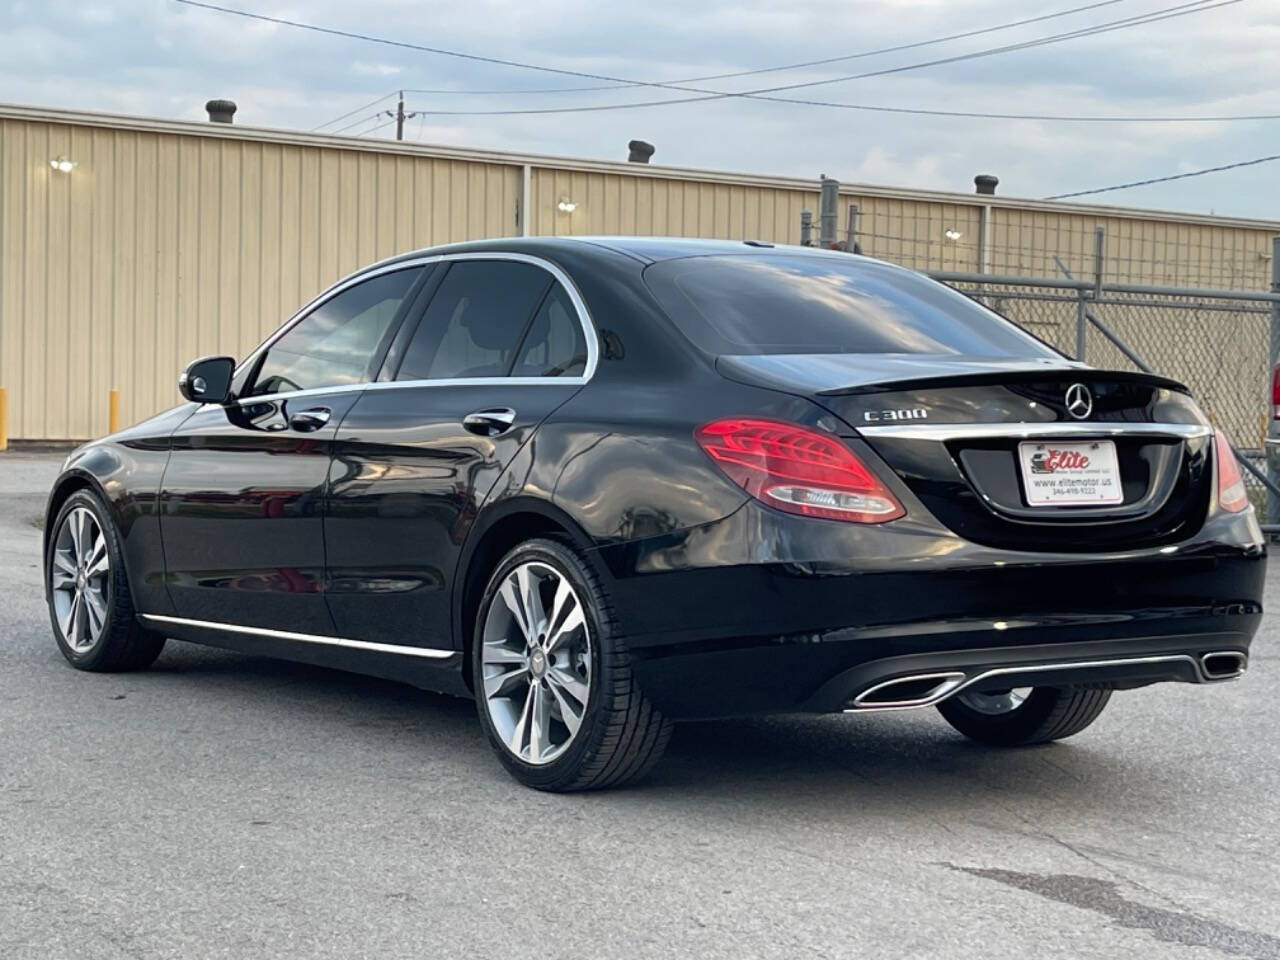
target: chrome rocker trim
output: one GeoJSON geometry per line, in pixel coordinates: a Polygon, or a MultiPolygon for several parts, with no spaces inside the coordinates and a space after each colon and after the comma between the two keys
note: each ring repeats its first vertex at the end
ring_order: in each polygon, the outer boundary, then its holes
{"type": "Polygon", "coordinates": [[[251,635],[372,652],[437,659],[445,659],[458,655],[460,651],[363,641],[216,622],[142,613],[140,618],[152,622],[188,626],[216,631],[251,635]]]}

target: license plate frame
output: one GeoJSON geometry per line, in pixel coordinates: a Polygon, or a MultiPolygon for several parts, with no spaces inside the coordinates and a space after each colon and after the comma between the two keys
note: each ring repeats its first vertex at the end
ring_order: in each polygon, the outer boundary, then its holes
{"type": "Polygon", "coordinates": [[[1018,464],[1025,502],[1030,507],[1106,507],[1123,503],[1124,495],[1118,458],[1114,440],[1059,441],[1047,440],[1021,441],[1018,446],[1018,464]]]}

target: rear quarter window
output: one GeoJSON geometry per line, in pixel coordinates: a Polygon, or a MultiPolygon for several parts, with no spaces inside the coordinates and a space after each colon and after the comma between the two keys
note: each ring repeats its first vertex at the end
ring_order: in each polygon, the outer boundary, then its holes
{"type": "Polygon", "coordinates": [[[1012,358],[1060,357],[1059,353],[1005,319],[950,288],[909,271],[868,260],[797,254],[697,256],[655,263],[644,270],[645,281],[668,315],[697,346],[714,355],[833,353],[876,354],[933,354],[1012,358]]]}

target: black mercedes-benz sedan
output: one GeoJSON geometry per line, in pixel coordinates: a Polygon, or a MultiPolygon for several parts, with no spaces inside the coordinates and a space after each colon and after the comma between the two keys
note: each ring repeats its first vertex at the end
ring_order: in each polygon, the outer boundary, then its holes
{"type": "Polygon", "coordinates": [[[533,788],[567,790],[616,785],[639,778],[657,762],[677,720],[769,712],[875,712],[934,706],[961,734],[1004,747],[1058,740],[1088,727],[1114,692],[1168,680],[1207,685],[1241,675],[1260,619],[1266,549],[1231,448],[1177,381],[1075,363],[963,294],[899,267],[853,255],[763,244],[632,238],[529,239],[451,245],[400,256],[353,274],[316,298],[245,359],[197,359],[178,379],[186,404],[71,453],[47,503],[45,574],[53,632],[65,658],[84,671],[145,668],[169,637],[362,672],[476,699],[480,723],[506,769],[533,788]]]}

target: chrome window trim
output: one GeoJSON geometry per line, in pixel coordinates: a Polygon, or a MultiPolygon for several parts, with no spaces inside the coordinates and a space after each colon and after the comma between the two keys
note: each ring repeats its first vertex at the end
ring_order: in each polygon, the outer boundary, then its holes
{"type": "Polygon", "coordinates": [[[581,375],[572,377],[496,377],[398,381],[370,381],[248,397],[237,399],[237,404],[373,389],[430,386],[555,385],[583,385],[590,381],[598,367],[599,344],[593,320],[578,287],[559,266],[544,258],[524,253],[495,251],[442,254],[394,261],[364,269],[341,280],[308,302],[237,365],[233,378],[256,361],[258,357],[311,313],[329,300],[358,283],[389,273],[437,263],[473,260],[494,260],[526,263],[546,270],[567,292],[583,330],[587,353],[586,367],[581,375]]]}
{"type": "Polygon", "coordinates": [[[224,623],[152,614],[141,614],[142,618],[151,622],[166,623],[241,634],[254,635],[286,640],[347,648],[371,652],[396,654],[434,659],[446,659],[460,653],[461,651],[371,642],[224,623]]]}
{"type": "Polygon", "coordinates": [[[1016,438],[1101,438],[1129,435],[1161,436],[1188,439],[1211,436],[1213,428],[1209,425],[1195,424],[1131,422],[1067,422],[1021,423],[1001,423],[915,424],[893,424],[857,427],[857,433],[868,437],[944,441],[965,439],[1016,438]]]}
{"type": "Polygon", "coordinates": [[[375,277],[405,269],[420,267],[438,261],[439,257],[425,257],[401,261],[396,261],[380,266],[376,266],[348,275],[314,297],[306,303],[256,347],[238,364],[233,375],[233,379],[257,360],[259,356],[310,314],[329,300],[356,284],[375,277]]]}
{"type": "Polygon", "coordinates": [[[428,387],[487,386],[519,385],[524,386],[580,386],[586,383],[586,379],[578,377],[541,377],[537,378],[523,377],[487,377],[448,379],[364,382],[354,384],[258,395],[236,399],[233,404],[241,407],[261,403],[269,403],[275,401],[374,390],[385,390],[428,387]]]}

